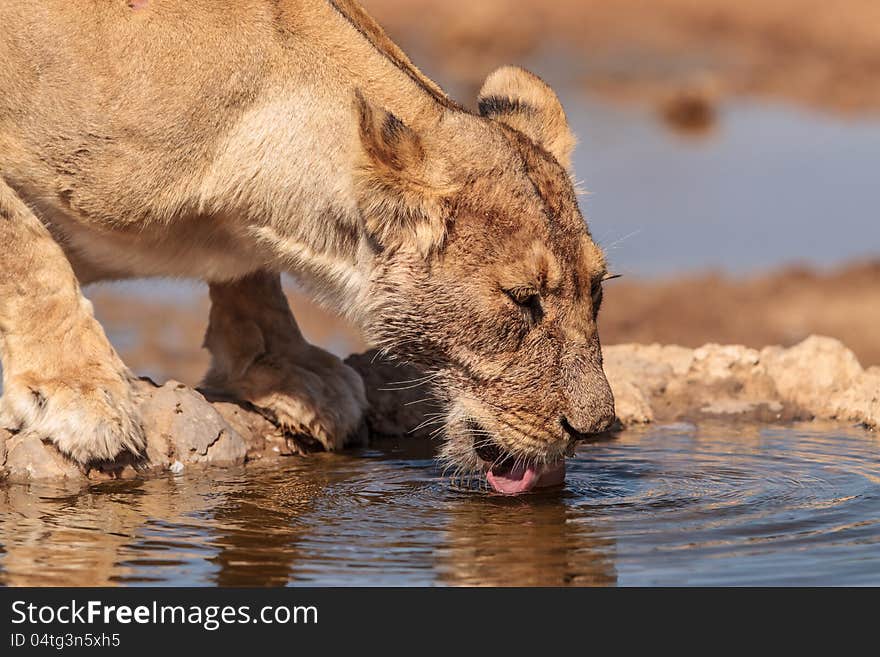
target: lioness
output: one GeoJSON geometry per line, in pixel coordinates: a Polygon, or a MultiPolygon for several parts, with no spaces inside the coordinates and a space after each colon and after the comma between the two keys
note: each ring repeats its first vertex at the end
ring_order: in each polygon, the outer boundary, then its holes
{"type": "Polygon", "coordinates": [[[28,3],[2,0],[0,8],[0,347],[4,375],[3,422],[15,431],[35,432],[84,466],[144,449],[144,437],[130,393],[131,374],[112,349],[79,284],[132,277],[192,277],[208,282],[213,304],[205,344],[214,358],[203,385],[254,403],[286,430],[311,436],[329,450],[340,448],[360,424],[367,401],[359,375],[335,357],[305,342],[283,296],[279,273],[290,272],[317,299],[351,318],[373,345],[424,367],[446,404],[443,457],[460,470],[483,472],[494,490],[512,494],[562,479],[564,454],[578,437],[607,429],[614,418],[613,398],[604,375],[596,323],[607,266],[579,211],[568,169],[574,141],[558,98],[542,80],[519,68],[505,67],[489,75],[479,95],[479,114],[463,109],[417,69],[361,7],[351,0],[46,0],[28,3]]]}

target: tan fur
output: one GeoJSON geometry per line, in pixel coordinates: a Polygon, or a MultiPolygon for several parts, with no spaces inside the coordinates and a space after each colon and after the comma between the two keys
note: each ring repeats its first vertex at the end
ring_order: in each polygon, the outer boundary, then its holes
{"type": "Polygon", "coordinates": [[[363,383],[355,371],[330,354],[307,343],[300,332],[284,295],[278,275],[259,273],[235,282],[210,284],[212,307],[205,345],[213,355],[212,367],[205,378],[204,387],[250,401],[270,414],[270,419],[290,434],[317,440],[324,449],[335,450],[343,447],[345,439],[354,436],[366,407],[366,399],[363,383]]]}
{"type": "Polygon", "coordinates": [[[92,316],[76,282],[147,276],[195,277],[210,282],[214,307],[206,343],[215,361],[206,383],[252,402],[290,431],[309,433],[326,448],[337,448],[359,424],[364,404],[362,384],[337,359],[305,343],[279,293],[278,272],[290,272],[320,301],[347,315],[391,355],[415,361],[434,372],[448,409],[446,454],[460,467],[475,466],[474,440],[490,440],[512,456],[538,461],[556,460],[573,438],[561,418],[581,432],[602,430],[613,416],[613,403],[602,372],[595,318],[605,262],[583,223],[566,169],[574,141],[557,98],[545,83],[520,69],[505,68],[489,77],[483,91],[481,116],[464,111],[418,70],[356,3],[346,0],[143,1],[0,3],[0,337],[4,370],[3,419],[15,430],[37,432],[83,463],[142,448],[142,436],[128,396],[127,373],[92,316]],[[540,319],[511,300],[531,291],[540,296],[540,319]]]}

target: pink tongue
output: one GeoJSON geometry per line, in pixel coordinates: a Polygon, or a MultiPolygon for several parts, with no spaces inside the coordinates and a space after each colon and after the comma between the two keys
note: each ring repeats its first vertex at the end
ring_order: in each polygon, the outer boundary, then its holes
{"type": "Polygon", "coordinates": [[[551,466],[536,467],[532,466],[518,466],[502,474],[497,474],[491,470],[487,474],[488,483],[496,492],[508,495],[512,495],[526,492],[535,488],[547,487],[561,484],[565,477],[565,461],[561,461],[551,466]]]}

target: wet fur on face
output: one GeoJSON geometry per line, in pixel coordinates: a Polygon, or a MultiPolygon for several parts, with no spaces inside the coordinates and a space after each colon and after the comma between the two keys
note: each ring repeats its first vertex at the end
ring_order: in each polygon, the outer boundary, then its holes
{"type": "MultiPolygon", "coordinates": [[[[464,143],[451,154],[438,151],[436,157],[445,161],[443,189],[431,198],[432,212],[419,207],[399,214],[424,225],[419,234],[433,237],[381,248],[371,283],[372,310],[367,335],[390,355],[417,363],[428,371],[444,410],[436,418],[445,441],[440,455],[459,474],[474,472],[499,462],[540,465],[559,461],[579,436],[607,429],[614,417],[613,397],[604,375],[596,321],[607,271],[604,256],[591,237],[580,212],[574,187],[565,166],[573,139],[564,125],[567,134],[538,142],[553,133],[541,117],[562,114],[555,95],[538,79],[517,69],[511,74],[528,84],[526,98],[535,103],[537,84],[551,110],[534,108],[524,98],[502,99],[494,88],[483,121],[491,136],[480,141],[481,153],[464,143]],[[522,131],[529,122],[538,121],[536,129],[522,131]]],[[[406,148],[422,161],[432,157],[430,142],[406,148]]],[[[505,93],[514,93],[515,84],[505,79],[505,93]]],[[[405,209],[412,206],[403,196],[396,197],[405,209]]],[[[394,187],[394,182],[382,185],[383,194],[394,187]]]]}

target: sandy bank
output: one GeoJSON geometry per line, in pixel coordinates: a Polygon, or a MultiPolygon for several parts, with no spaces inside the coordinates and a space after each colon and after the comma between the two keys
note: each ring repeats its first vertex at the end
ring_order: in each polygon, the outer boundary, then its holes
{"type": "MultiPolygon", "coordinates": [[[[813,336],[792,348],[768,347],[759,351],[741,346],[707,345],[697,349],[656,345],[619,345],[605,348],[605,368],[615,394],[621,426],[679,419],[732,418],[768,422],[826,419],[880,429],[880,367],[863,369],[854,354],[835,339],[813,336]]],[[[148,440],[146,459],[138,465],[124,460],[85,473],[37,437],[0,431],[0,461],[3,477],[16,482],[57,479],[81,483],[115,477],[132,477],[140,473],[183,472],[188,468],[225,465],[300,455],[306,451],[294,435],[285,435],[249,405],[229,400],[207,399],[199,392],[173,380],[161,386],[143,379],[136,392],[148,440]]],[[[373,435],[395,435],[426,439],[428,430],[411,431],[423,421],[424,407],[408,403],[424,397],[424,389],[390,390],[389,382],[417,377],[417,371],[386,363],[373,364],[372,353],[351,356],[347,361],[364,376],[371,405],[366,424],[373,435]]]]}

